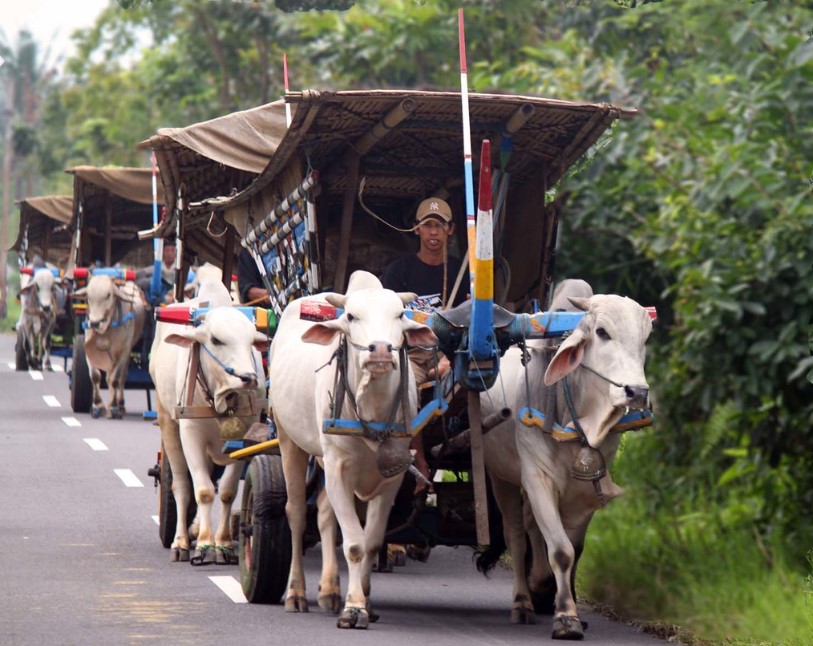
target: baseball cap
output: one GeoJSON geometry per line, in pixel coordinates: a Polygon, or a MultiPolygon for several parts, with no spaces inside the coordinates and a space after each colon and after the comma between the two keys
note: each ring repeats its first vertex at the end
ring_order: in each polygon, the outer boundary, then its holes
{"type": "Polygon", "coordinates": [[[448,203],[442,199],[435,197],[431,197],[422,201],[419,205],[416,212],[416,219],[419,223],[430,217],[449,223],[452,221],[452,216],[451,209],[448,203]]]}

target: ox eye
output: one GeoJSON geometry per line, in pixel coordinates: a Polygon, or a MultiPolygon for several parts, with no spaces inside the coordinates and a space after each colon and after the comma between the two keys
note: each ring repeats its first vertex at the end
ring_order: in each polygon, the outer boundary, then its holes
{"type": "Polygon", "coordinates": [[[350,323],[354,322],[356,319],[357,318],[353,315],[349,313],[347,315],[347,321],[350,323]]]}
{"type": "Polygon", "coordinates": [[[212,337],[212,343],[216,346],[223,346],[224,344],[221,340],[215,337],[212,337]]]}
{"type": "Polygon", "coordinates": [[[403,311],[399,313],[398,318],[399,319],[403,319],[405,314],[404,313],[403,311]]]}
{"type": "Polygon", "coordinates": [[[596,329],[596,335],[601,339],[607,341],[605,340],[610,340],[611,338],[609,334],[604,327],[600,327],[596,329]]]}

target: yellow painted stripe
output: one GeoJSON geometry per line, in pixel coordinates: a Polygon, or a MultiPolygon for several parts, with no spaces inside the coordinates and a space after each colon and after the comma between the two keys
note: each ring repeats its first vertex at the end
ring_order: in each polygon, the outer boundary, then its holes
{"type": "Polygon", "coordinates": [[[486,260],[476,259],[474,264],[475,274],[475,282],[473,298],[477,299],[492,300],[494,291],[493,272],[493,259],[486,260]]]}

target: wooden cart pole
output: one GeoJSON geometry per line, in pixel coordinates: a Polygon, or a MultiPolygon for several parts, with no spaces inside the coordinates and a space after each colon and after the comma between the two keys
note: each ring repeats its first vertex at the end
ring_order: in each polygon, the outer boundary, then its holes
{"type": "Polygon", "coordinates": [[[477,542],[480,547],[490,545],[487,497],[487,491],[485,475],[483,437],[483,433],[480,400],[479,392],[468,390],[468,409],[470,428],[472,481],[473,485],[477,542]]]}

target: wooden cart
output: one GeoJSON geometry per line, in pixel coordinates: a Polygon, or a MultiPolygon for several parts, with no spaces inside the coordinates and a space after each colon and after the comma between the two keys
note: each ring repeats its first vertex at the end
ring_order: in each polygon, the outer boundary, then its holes
{"type": "MultiPolygon", "coordinates": [[[[428,196],[442,197],[452,206],[458,236],[450,251],[464,256],[468,249],[460,93],[394,90],[325,92],[310,90],[286,94],[285,100],[183,129],[163,130],[140,146],[155,150],[170,208],[166,219],[144,236],[176,234],[182,245],[185,264],[201,258],[217,263],[229,274],[243,246],[260,259],[277,314],[297,296],[328,290],[342,292],[352,271],[361,267],[378,275],[389,261],[414,245],[414,236],[393,229],[409,229],[418,203],[428,196]],[[285,107],[292,111],[290,127],[285,126],[285,107]]],[[[474,331],[467,316],[414,313],[428,322],[440,338],[447,356],[455,356],[455,377],[422,390],[421,431],[430,468],[451,474],[449,482],[435,483],[438,504],[429,507],[413,500],[414,479],[408,476],[391,515],[388,538],[393,543],[471,545],[488,543],[488,501],[483,470],[481,435],[502,419],[480,419],[478,393],[494,383],[502,351],[520,339],[559,334],[574,327],[579,317],[550,316],[542,311],[548,301],[555,268],[558,213],[549,193],[578,159],[619,119],[632,118],[636,112],[609,105],[552,100],[536,97],[493,94],[468,94],[471,134],[475,150],[473,166],[492,169],[494,286],[491,302],[499,307],[489,330],[474,331]],[[488,356],[473,355],[473,340],[481,335],[491,339],[488,356]],[[489,159],[480,158],[480,141],[490,140],[489,159]]],[[[251,457],[244,488],[240,527],[240,558],[244,592],[251,602],[278,602],[285,589],[291,553],[284,510],[285,490],[280,460],[271,441],[233,451],[232,457],[251,457]]]]}

